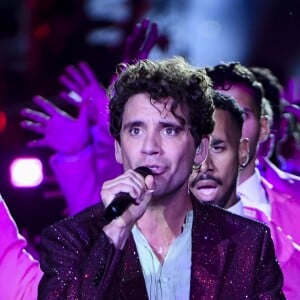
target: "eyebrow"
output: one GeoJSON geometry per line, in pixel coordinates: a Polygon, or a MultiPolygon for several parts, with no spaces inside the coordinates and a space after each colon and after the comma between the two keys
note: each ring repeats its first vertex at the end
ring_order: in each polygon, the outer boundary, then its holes
{"type": "Polygon", "coordinates": [[[141,121],[131,121],[133,122],[129,122],[123,125],[123,129],[126,129],[134,127],[140,127],[145,123],[141,121]]]}
{"type": "Polygon", "coordinates": [[[215,146],[220,144],[225,143],[225,141],[221,139],[217,139],[213,138],[212,137],[210,145],[215,146]]]}
{"type": "Polygon", "coordinates": [[[185,124],[181,124],[178,120],[176,121],[160,121],[159,123],[162,128],[171,127],[184,127],[185,124]]]}
{"type": "MultiPolygon", "coordinates": [[[[159,121],[159,125],[161,128],[172,127],[184,127],[185,125],[186,124],[182,124],[178,121],[174,120],[175,121],[159,121]]],[[[145,123],[146,122],[136,120],[138,121],[135,121],[129,122],[123,125],[123,129],[125,129],[125,130],[129,128],[136,127],[142,127],[145,123]]]]}

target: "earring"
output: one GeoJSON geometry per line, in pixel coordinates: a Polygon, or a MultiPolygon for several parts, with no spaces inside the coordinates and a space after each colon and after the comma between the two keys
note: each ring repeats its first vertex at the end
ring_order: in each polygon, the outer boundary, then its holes
{"type": "Polygon", "coordinates": [[[192,170],[199,173],[200,169],[201,169],[201,165],[203,164],[198,164],[194,163],[192,167],[192,170]]]}
{"type": "Polygon", "coordinates": [[[246,161],[243,163],[239,165],[240,169],[241,169],[245,168],[249,161],[249,155],[247,155],[246,161]]]}

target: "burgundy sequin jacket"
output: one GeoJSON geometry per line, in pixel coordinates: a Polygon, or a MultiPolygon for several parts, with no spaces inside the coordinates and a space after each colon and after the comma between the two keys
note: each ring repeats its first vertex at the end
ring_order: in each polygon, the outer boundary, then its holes
{"type": "MultiPolygon", "coordinates": [[[[104,225],[103,216],[104,206],[100,202],[75,216],[57,223],[44,230],[41,240],[41,265],[44,275],[39,286],[39,299],[103,299],[107,300],[112,299],[148,299],[142,271],[134,241],[131,235],[122,251],[115,249],[102,230],[104,225]]],[[[192,264],[190,288],[190,299],[277,299],[285,299],[281,291],[283,280],[281,271],[275,257],[273,245],[268,228],[262,224],[230,213],[218,207],[202,204],[193,198],[193,206],[194,216],[192,230],[192,264]]]]}

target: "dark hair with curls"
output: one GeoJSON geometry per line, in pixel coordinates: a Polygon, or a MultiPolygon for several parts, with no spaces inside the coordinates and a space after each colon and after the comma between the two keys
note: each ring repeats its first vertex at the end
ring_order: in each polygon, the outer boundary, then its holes
{"type": "Polygon", "coordinates": [[[242,84],[248,87],[252,91],[257,109],[257,115],[258,119],[261,115],[262,107],[262,100],[264,96],[264,91],[262,85],[257,80],[253,73],[245,66],[237,62],[232,62],[228,63],[222,63],[217,65],[213,67],[207,67],[206,69],[207,73],[210,77],[213,82],[214,89],[225,90],[229,90],[233,84],[242,84]]]}
{"type": "Polygon", "coordinates": [[[226,94],[223,94],[217,91],[215,91],[213,98],[213,102],[216,110],[217,109],[223,110],[229,112],[232,118],[236,123],[237,124],[240,131],[242,131],[242,128],[244,120],[244,112],[242,108],[238,105],[234,98],[226,94]]]}
{"type": "Polygon", "coordinates": [[[256,78],[262,85],[264,89],[265,96],[270,103],[273,111],[273,126],[272,126],[274,130],[278,130],[280,125],[280,120],[282,112],[281,94],[283,89],[283,87],[279,81],[279,79],[274,75],[270,69],[261,67],[249,67],[250,71],[254,74],[256,78]]]}
{"type": "Polygon", "coordinates": [[[202,137],[211,133],[213,129],[214,123],[212,116],[214,109],[212,98],[213,91],[211,86],[211,82],[204,69],[198,69],[190,65],[182,57],[175,57],[173,58],[155,61],[147,59],[139,61],[132,65],[127,65],[125,69],[120,73],[118,78],[114,84],[109,88],[109,93],[110,101],[109,105],[110,115],[110,131],[113,137],[120,142],[120,133],[122,125],[122,119],[125,105],[130,97],[137,94],[142,93],[149,95],[153,104],[158,103],[162,103],[167,104],[167,99],[172,98],[171,112],[182,124],[186,123],[184,119],[175,114],[177,107],[181,107],[187,111],[187,121],[190,123],[191,133],[197,146],[200,142],[202,137]]]}

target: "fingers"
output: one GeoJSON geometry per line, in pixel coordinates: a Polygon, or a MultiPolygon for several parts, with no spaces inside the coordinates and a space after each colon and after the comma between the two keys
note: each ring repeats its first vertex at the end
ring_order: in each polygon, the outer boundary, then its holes
{"type": "Polygon", "coordinates": [[[65,68],[64,73],[60,75],[58,79],[61,84],[66,88],[70,90],[72,90],[79,94],[82,89],[89,83],[89,79],[86,75],[90,76],[90,73],[86,73],[87,69],[89,68],[88,65],[83,62],[79,63],[77,67],[70,65],[65,68]]]}
{"type": "Polygon", "coordinates": [[[63,91],[59,92],[59,97],[72,105],[79,107],[82,101],[82,97],[77,93],[75,91],[71,90],[70,92],[63,91]]]}
{"type": "Polygon", "coordinates": [[[158,27],[156,23],[151,23],[150,29],[144,42],[139,54],[139,59],[144,59],[148,57],[150,52],[156,43],[158,39],[158,27]]]}
{"type": "MultiPolygon", "coordinates": [[[[50,120],[50,116],[42,112],[34,110],[29,108],[26,108],[21,110],[21,116],[30,120],[25,120],[20,123],[20,126],[25,129],[40,134],[44,134],[45,130],[46,123],[50,120]]],[[[44,100],[39,99],[42,97],[35,97],[36,101],[35,102],[44,110],[49,112],[53,112],[53,108],[49,108],[50,103],[44,102],[43,103],[44,100]]]]}
{"type": "Polygon", "coordinates": [[[77,93],[75,91],[71,90],[68,94],[68,96],[76,102],[79,103],[82,101],[82,97],[77,93]]]}
{"type": "Polygon", "coordinates": [[[108,205],[115,197],[118,193],[122,192],[127,193],[134,199],[137,204],[141,201],[143,195],[147,188],[143,176],[137,173],[132,170],[129,170],[120,176],[112,180],[104,182],[101,194],[104,203],[108,205]]]}
{"type": "Polygon", "coordinates": [[[25,120],[27,121],[22,121],[20,124],[20,126],[24,129],[34,132],[38,134],[44,134],[45,132],[45,128],[41,123],[37,123],[30,121],[29,121],[25,120]]]}
{"type": "Polygon", "coordinates": [[[82,73],[83,75],[84,73],[87,82],[95,83],[96,81],[98,84],[98,80],[95,74],[91,68],[86,62],[83,61],[79,63],[78,66],[82,73]]]}
{"type": "Polygon", "coordinates": [[[145,182],[145,183],[147,190],[146,192],[148,192],[152,194],[155,189],[155,185],[154,178],[152,175],[148,175],[147,177],[146,175],[145,182]]]}
{"type": "Polygon", "coordinates": [[[80,86],[77,85],[75,81],[74,83],[70,78],[69,79],[67,75],[63,74],[59,76],[59,81],[65,88],[69,90],[73,90],[78,93],[80,93],[80,86]]]}
{"type": "Polygon", "coordinates": [[[66,67],[65,72],[68,77],[75,83],[76,83],[77,87],[81,88],[85,86],[87,84],[87,80],[86,79],[78,66],[77,66],[70,65],[66,67]]]}
{"type": "Polygon", "coordinates": [[[21,110],[21,115],[26,118],[30,120],[41,124],[45,124],[50,118],[49,116],[41,112],[37,111],[28,108],[24,108],[26,109],[21,110]]]}
{"type": "Polygon", "coordinates": [[[149,53],[157,39],[156,34],[157,36],[157,25],[152,23],[148,19],[144,19],[141,23],[136,24],[132,33],[128,37],[126,42],[125,49],[123,57],[123,62],[129,62],[133,61],[137,59],[147,58],[149,53]],[[151,24],[150,29],[148,24],[151,24]],[[149,33],[147,35],[148,30],[149,28],[149,33]]]}
{"type": "Polygon", "coordinates": [[[58,114],[62,114],[62,111],[55,105],[49,101],[45,98],[41,96],[38,95],[33,97],[33,101],[47,114],[51,117],[58,114]]]}

